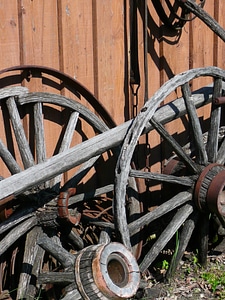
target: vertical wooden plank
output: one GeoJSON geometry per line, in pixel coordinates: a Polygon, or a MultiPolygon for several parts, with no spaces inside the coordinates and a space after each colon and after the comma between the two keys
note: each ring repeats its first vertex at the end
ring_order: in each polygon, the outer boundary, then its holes
{"type": "MultiPolygon", "coordinates": [[[[191,60],[190,68],[206,67],[214,64],[214,46],[213,48],[214,40],[214,33],[210,29],[205,23],[196,17],[190,24],[190,54],[191,60]]],[[[202,77],[197,80],[193,81],[192,90],[196,90],[207,85],[213,82],[211,78],[204,78],[202,77]]],[[[205,120],[209,118],[210,110],[210,104],[198,110],[198,114],[201,119],[205,120]]],[[[214,11],[214,7],[215,1],[206,1],[204,8],[209,14],[213,16],[214,11]]]]}
{"type": "MultiPolygon", "coordinates": [[[[213,37],[214,35],[210,28],[205,25],[204,22],[197,18],[196,18],[191,22],[190,23],[190,49],[191,63],[190,68],[203,67],[209,66],[213,65],[213,37]]],[[[214,1],[206,1],[204,8],[205,11],[212,15],[214,11],[214,1]]]]}
{"type": "Polygon", "coordinates": [[[1,42],[0,63],[0,69],[4,69],[4,68],[19,64],[19,37],[18,33],[19,29],[18,18],[18,9],[17,2],[19,1],[13,0],[11,1],[3,0],[0,3],[0,38],[1,42]]]}
{"type": "MultiPolygon", "coordinates": [[[[45,0],[38,1],[20,0],[19,14],[20,20],[20,52],[21,64],[28,64],[45,66],[59,69],[59,54],[58,31],[58,10],[57,1],[52,0],[44,1],[45,0]]],[[[46,105],[46,109],[43,109],[46,119],[44,123],[45,131],[45,139],[47,142],[47,158],[53,155],[61,129],[61,120],[57,118],[57,110],[60,108],[49,105],[46,105]],[[53,122],[49,121],[51,119],[49,112],[54,120],[53,122]]],[[[37,77],[34,75],[29,82],[24,81],[24,85],[28,86],[30,91],[46,91],[51,92],[54,90],[50,87],[44,84],[37,73],[37,77]]],[[[33,138],[32,133],[33,129],[29,119],[25,118],[23,122],[27,132],[27,135],[30,139],[33,138]]]]}
{"type": "MultiPolygon", "coordinates": [[[[14,0],[11,1],[3,0],[0,3],[0,40],[1,44],[0,59],[0,69],[8,68],[14,65],[19,65],[20,61],[19,50],[19,33],[18,10],[18,1],[14,0]]],[[[6,135],[5,130],[3,130],[4,126],[4,113],[1,105],[0,114],[0,125],[2,129],[0,131],[0,138],[6,147],[7,146],[6,135]]],[[[10,174],[7,169],[0,158],[0,166],[1,172],[0,176],[8,177],[10,174]]],[[[6,121],[5,125],[7,126],[7,133],[8,143],[10,144],[9,139],[10,141],[10,125],[6,121]]]]}
{"type": "Polygon", "coordinates": [[[60,53],[60,69],[67,74],[73,77],[80,82],[86,87],[93,92],[93,84],[94,80],[93,67],[93,31],[92,0],[85,1],[59,0],[59,31],[60,53]]]}
{"type": "MultiPolygon", "coordinates": [[[[164,20],[161,20],[161,24],[159,32],[160,36],[160,81],[161,85],[163,84],[174,76],[180,73],[189,69],[189,22],[179,29],[174,29],[168,26],[162,22],[164,20]]],[[[188,128],[185,127],[186,123],[179,119],[165,125],[166,130],[179,141],[181,141],[185,131],[188,135],[188,128]]],[[[170,157],[172,155],[171,150],[167,143],[161,141],[162,153],[162,162],[161,169],[163,169],[164,165],[170,157]]],[[[170,11],[165,1],[162,4],[166,14],[169,19],[175,24],[178,20],[170,11]]],[[[181,92],[179,88],[178,88],[168,97],[163,101],[166,103],[177,98],[181,97],[181,92]]],[[[170,1],[174,8],[176,8],[175,1],[170,1]]],[[[176,14],[180,15],[181,12],[179,8],[176,14]]]]}
{"type": "MultiPolygon", "coordinates": [[[[58,3],[59,29],[60,59],[60,70],[76,79],[85,87],[93,93],[94,91],[94,82],[95,78],[93,64],[93,21],[92,0],[85,1],[59,0],[58,3]]],[[[93,109],[85,99],[81,97],[79,98],[75,97],[72,93],[65,89],[60,92],[66,96],[79,101],[93,111],[93,109]]],[[[90,137],[94,135],[93,129],[83,123],[82,123],[81,127],[86,136],[90,137]]],[[[71,145],[72,146],[82,142],[82,136],[75,133],[72,140],[71,145]]],[[[76,172],[74,170],[70,170],[65,176],[65,180],[76,172]]]]}
{"type": "MultiPolygon", "coordinates": [[[[160,72],[160,45],[161,41],[160,34],[160,28],[161,24],[158,15],[155,10],[151,1],[147,0],[147,5],[148,9],[147,14],[147,22],[148,26],[147,29],[147,45],[148,53],[147,57],[148,67],[148,76],[147,74],[148,82],[148,90],[147,88],[148,98],[150,98],[159,88],[161,83],[160,72]]],[[[146,150],[145,157],[147,154],[146,161],[146,167],[150,167],[151,172],[161,172],[161,163],[159,163],[161,160],[161,149],[160,145],[161,139],[158,134],[153,130],[151,133],[147,135],[143,141],[146,150]]],[[[143,73],[143,77],[142,83],[145,84],[145,76],[143,73]]],[[[151,190],[156,190],[159,188],[155,187],[155,188],[151,190]]]]}
{"type": "MultiPolygon", "coordinates": [[[[215,35],[214,36],[214,65],[219,67],[223,69],[225,69],[225,62],[224,58],[225,44],[222,40],[215,35]]],[[[225,7],[225,3],[224,1],[214,0],[214,17],[217,22],[224,28],[225,28],[225,20],[224,15],[225,7]]]]}
{"type": "Polygon", "coordinates": [[[59,63],[58,53],[59,49],[58,42],[58,30],[57,7],[57,1],[52,0],[44,1],[45,0],[38,1],[20,0],[20,9],[19,13],[21,20],[21,35],[20,39],[21,55],[21,64],[34,64],[47,66],[52,67],[58,69],[59,63]]]}
{"type": "Polygon", "coordinates": [[[96,37],[93,51],[97,54],[97,63],[95,67],[98,71],[95,92],[103,105],[108,109],[117,123],[122,123],[124,120],[124,12],[124,0],[115,1],[111,0],[107,1],[101,0],[93,0],[93,9],[96,13],[96,22],[97,26],[93,29],[95,30],[94,34],[96,37]]]}

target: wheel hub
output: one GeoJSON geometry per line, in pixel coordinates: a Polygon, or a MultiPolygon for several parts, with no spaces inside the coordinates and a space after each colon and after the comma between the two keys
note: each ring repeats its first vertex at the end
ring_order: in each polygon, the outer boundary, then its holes
{"type": "Polygon", "coordinates": [[[225,216],[225,166],[218,164],[214,163],[205,167],[198,179],[196,183],[194,194],[195,203],[200,211],[205,212],[213,212],[225,216]]]}

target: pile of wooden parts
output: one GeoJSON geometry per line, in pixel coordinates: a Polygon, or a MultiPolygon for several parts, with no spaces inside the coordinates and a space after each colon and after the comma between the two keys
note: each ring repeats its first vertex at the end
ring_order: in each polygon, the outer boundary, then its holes
{"type": "Polygon", "coordinates": [[[215,67],[193,69],[175,76],[163,85],[145,104],[135,119],[115,127],[109,115],[90,92],[73,79],[52,69],[24,66],[1,71],[7,75],[0,82],[1,129],[0,138],[1,175],[0,186],[0,292],[2,299],[32,299],[40,297],[44,299],[126,299],[134,297],[146,272],[150,272],[164,251],[170,253],[170,263],[167,276],[172,276],[193,236],[201,264],[205,265],[212,233],[223,237],[225,209],[224,177],[225,171],[225,131],[223,114],[225,71],[215,67]],[[156,153],[162,142],[167,144],[165,156],[153,158],[155,163],[164,161],[164,168],[155,172],[141,168],[135,157],[143,154],[140,149],[142,135],[149,135],[149,140],[153,133],[159,142],[156,149],[151,148],[151,154],[156,153]],[[38,77],[44,83],[49,74],[52,82],[60,79],[73,95],[74,99],[52,92],[29,92],[29,84],[38,77]],[[167,124],[180,122],[184,123],[184,131],[176,134],[167,131],[167,124]],[[210,83],[195,91],[191,90],[189,83],[207,77],[210,83]],[[206,104],[210,109],[209,116],[204,120],[199,113],[206,104]],[[14,85],[6,84],[8,76],[14,85]],[[54,127],[54,134],[48,129],[54,127]]]}

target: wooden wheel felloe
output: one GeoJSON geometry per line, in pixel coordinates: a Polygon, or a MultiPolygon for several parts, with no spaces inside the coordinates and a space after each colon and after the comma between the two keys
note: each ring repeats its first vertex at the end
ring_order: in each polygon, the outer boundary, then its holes
{"type": "MultiPolygon", "coordinates": [[[[146,247],[140,261],[140,268],[142,272],[149,268],[161,252],[168,244],[175,249],[171,240],[175,233],[179,233],[180,239],[179,248],[176,252],[176,267],[193,234],[194,233],[198,242],[200,261],[205,265],[208,248],[208,238],[209,214],[217,214],[218,218],[223,221],[224,207],[224,163],[225,159],[224,150],[224,134],[219,134],[224,123],[221,105],[211,104],[211,111],[207,120],[202,120],[195,106],[194,98],[198,91],[192,94],[190,86],[194,86],[199,79],[211,77],[213,82],[212,93],[212,99],[216,99],[223,95],[223,82],[225,78],[225,72],[219,68],[207,67],[188,71],[176,76],[163,85],[147,102],[133,122],[124,140],[116,170],[115,202],[114,211],[117,230],[122,241],[127,247],[131,247],[130,237],[132,236],[134,229],[144,228],[148,235],[145,239],[146,247]],[[158,133],[159,137],[166,145],[165,151],[161,157],[161,161],[171,160],[165,173],[144,172],[140,170],[130,170],[130,164],[133,153],[140,136],[149,125],[158,133]],[[158,192],[154,202],[154,192],[150,198],[144,200],[144,204],[147,209],[143,215],[128,225],[126,221],[126,205],[125,201],[126,185],[129,176],[147,179],[154,185],[160,184],[161,199],[158,192]],[[167,114],[160,114],[161,107],[157,110],[157,106],[164,101],[168,101],[167,97],[175,91],[182,96],[177,101],[186,105],[186,115],[182,120],[185,124],[184,133],[180,133],[186,142],[182,143],[176,130],[172,132],[167,131],[168,125],[171,120],[167,119],[167,114]],[[153,233],[156,238],[153,243],[148,237],[153,233]],[[200,227],[198,235],[195,229],[199,221],[200,227]]],[[[179,112],[169,98],[168,105],[179,116],[179,112]]],[[[204,89],[200,89],[200,93],[204,93],[204,89]]]]}

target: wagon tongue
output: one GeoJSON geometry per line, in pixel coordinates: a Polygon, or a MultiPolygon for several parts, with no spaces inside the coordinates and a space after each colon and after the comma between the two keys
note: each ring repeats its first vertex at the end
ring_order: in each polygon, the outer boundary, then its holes
{"type": "Polygon", "coordinates": [[[195,202],[200,211],[205,212],[213,212],[222,216],[225,216],[225,168],[223,165],[212,163],[205,167],[199,177],[196,183],[194,195],[195,202]]]}

